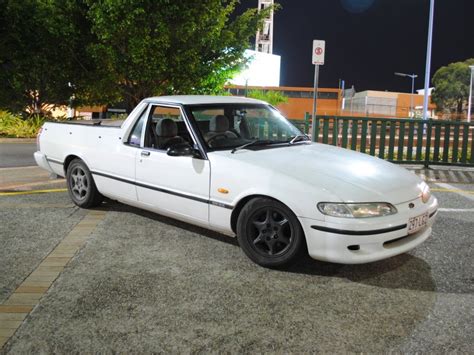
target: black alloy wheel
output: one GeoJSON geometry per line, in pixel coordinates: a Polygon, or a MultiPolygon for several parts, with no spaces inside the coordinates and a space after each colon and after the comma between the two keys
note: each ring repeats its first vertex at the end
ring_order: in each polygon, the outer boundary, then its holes
{"type": "Polygon", "coordinates": [[[260,265],[269,267],[289,264],[296,259],[299,253],[303,249],[304,239],[304,235],[300,223],[292,211],[284,205],[274,200],[266,198],[257,198],[250,201],[242,210],[239,216],[237,226],[237,235],[240,245],[249,258],[260,265]]]}

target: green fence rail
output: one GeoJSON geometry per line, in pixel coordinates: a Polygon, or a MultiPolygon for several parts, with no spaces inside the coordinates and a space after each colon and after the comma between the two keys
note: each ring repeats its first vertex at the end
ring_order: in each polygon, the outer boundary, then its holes
{"type": "MultiPolygon", "coordinates": [[[[403,119],[327,116],[317,116],[316,129],[317,142],[334,145],[372,155],[397,163],[422,164],[426,166],[433,165],[445,165],[474,166],[474,123],[460,122],[456,121],[403,119]]],[[[294,120],[291,122],[306,133],[311,135],[311,115],[307,114],[304,120],[294,120]]]]}

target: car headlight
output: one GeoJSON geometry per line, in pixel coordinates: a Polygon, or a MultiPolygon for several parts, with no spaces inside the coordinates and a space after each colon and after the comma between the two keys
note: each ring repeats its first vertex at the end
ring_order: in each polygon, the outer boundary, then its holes
{"type": "Polygon", "coordinates": [[[319,210],[322,214],[334,217],[351,218],[361,218],[378,217],[385,216],[397,213],[397,209],[389,203],[336,203],[322,202],[317,205],[319,210]]]}
{"type": "Polygon", "coordinates": [[[421,196],[422,200],[423,203],[427,203],[430,199],[431,197],[431,193],[430,188],[425,182],[424,185],[422,187],[422,192],[421,196]]]}

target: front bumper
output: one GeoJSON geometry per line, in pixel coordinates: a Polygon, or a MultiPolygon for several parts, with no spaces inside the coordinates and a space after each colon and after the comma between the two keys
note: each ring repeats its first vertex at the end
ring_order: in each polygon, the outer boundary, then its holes
{"type": "Polygon", "coordinates": [[[423,204],[419,199],[412,201],[416,207],[412,209],[408,208],[409,202],[396,206],[399,212],[392,216],[359,220],[341,218],[337,219],[331,218],[331,221],[323,221],[307,218],[299,218],[305,233],[309,255],[314,259],[345,264],[356,264],[377,261],[407,252],[425,241],[431,234],[433,224],[437,214],[438,202],[433,196],[427,204],[423,204]],[[426,227],[408,236],[408,219],[422,214],[428,211],[430,216],[426,227]],[[334,223],[336,221],[341,223],[334,223]]]}

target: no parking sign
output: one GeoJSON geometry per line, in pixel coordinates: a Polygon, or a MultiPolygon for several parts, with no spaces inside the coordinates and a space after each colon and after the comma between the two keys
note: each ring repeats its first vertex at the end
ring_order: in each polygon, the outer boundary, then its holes
{"type": "Polygon", "coordinates": [[[312,64],[317,65],[324,65],[325,55],[325,41],[321,40],[313,40],[312,62],[312,64]]]}

